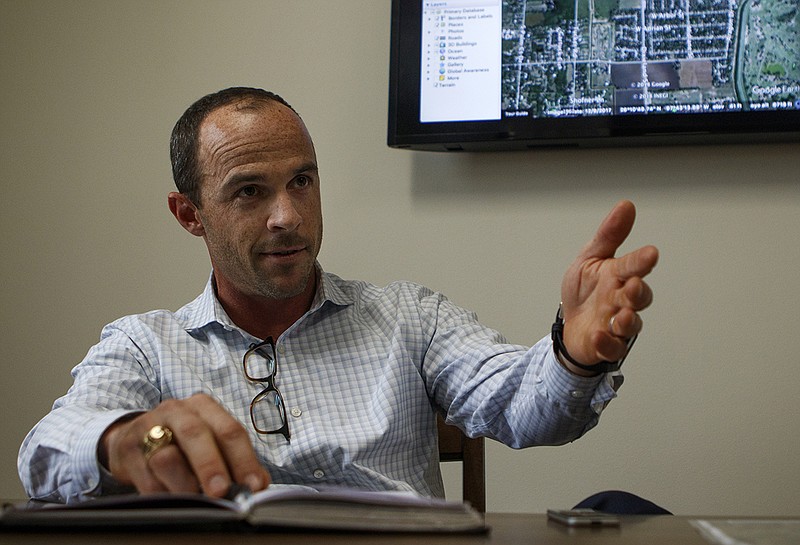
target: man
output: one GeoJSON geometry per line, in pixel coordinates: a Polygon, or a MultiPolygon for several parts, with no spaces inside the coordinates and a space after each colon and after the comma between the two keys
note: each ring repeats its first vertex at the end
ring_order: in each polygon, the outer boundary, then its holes
{"type": "Polygon", "coordinates": [[[565,274],[561,291],[563,327],[555,334],[557,355],[548,336],[530,348],[510,345],[496,332],[479,325],[473,315],[423,287],[402,281],[380,289],[363,282],[345,281],[323,270],[317,261],[322,239],[320,180],[314,146],[302,120],[281,97],[258,89],[232,88],[204,97],[188,109],[173,129],[171,152],[177,192],[168,194],[169,209],[185,230],[205,240],[213,270],[204,293],[177,312],[158,311],[123,318],[104,328],[101,340],[72,372],[76,383],[24,440],[17,465],[29,496],[52,501],[73,501],[121,491],[196,491],[222,497],[235,482],[259,491],[271,482],[340,484],[370,489],[410,490],[427,495],[443,495],[436,445],[436,410],[472,436],[489,436],[516,448],[573,441],[596,424],[600,411],[615,394],[618,374],[598,372],[606,363],[623,359],[642,325],[638,312],[650,305],[653,293],[642,279],[655,266],[659,252],[651,245],[616,259],[613,255],[631,230],[636,212],[629,201],[617,205],[565,274]]]}

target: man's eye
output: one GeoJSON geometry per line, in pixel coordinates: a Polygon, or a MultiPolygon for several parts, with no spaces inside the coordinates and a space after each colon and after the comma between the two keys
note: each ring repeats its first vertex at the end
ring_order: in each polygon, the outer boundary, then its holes
{"type": "Polygon", "coordinates": [[[294,179],[294,186],[297,188],[302,188],[306,187],[312,183],[311,179],[309,177],[305,176],[299,176],[294,179]]]}
{"type": "Polygon", "coordinates": [[[246,197],[252,197],[256,195],[257,195],[258,191],[256,187],[254,186],[246,186],[242,188],[241,188],[239,192],[240,195],[246,197]]]}

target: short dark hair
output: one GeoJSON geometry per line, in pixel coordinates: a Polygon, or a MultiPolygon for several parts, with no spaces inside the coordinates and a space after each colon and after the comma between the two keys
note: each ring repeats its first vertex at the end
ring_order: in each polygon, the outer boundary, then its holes
{"type": "Polygon", "coordinates": [[[271,102],[277,102],[297,113],[283,98],[272,92],[257,88],[243,87],[231,87],[205,96],[193,103],[181,116],[172,130],[170,142],[170,155],[174,182],[179,192],[185,195],[196,205],[200,206],[200,184],[201,170],[198,161],[199,139],[199,129],[202,123],[211,112],[221,107],[238,102],[249,102],[251,106],[271,102]]]}

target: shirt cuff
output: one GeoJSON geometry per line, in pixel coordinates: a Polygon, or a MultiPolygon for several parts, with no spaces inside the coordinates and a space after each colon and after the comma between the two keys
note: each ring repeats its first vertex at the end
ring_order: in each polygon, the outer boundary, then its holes
{"type": "Polygon", "coordinates": [[[86,426],[76,442],[73,460],[72,473],[76,478],[71,496],[81,501],[104,494],[117,493],[131,490],[118,484],[107,470],[99,464],[98,453],[99,441],[107,428],[122,417],[141,411],[117,410],[102,413],[91,420],[91,425],[86,426]]]}
{"type": "Polygon", "coordinates": [[[547,382],[555,385],[554,391],[561,395],[563,401],[566,405],[576,407],[587,405],[587,398],[589,398],[589,404],[594,412],[599,415],[608,403],[617,396],[616,391],[622,383],[623,377],[620,371],[587,377],[577,375],[571,372],[559,362],[555,353],[551,347],[547,354],[543,371],[544,377],[547,382]]]}

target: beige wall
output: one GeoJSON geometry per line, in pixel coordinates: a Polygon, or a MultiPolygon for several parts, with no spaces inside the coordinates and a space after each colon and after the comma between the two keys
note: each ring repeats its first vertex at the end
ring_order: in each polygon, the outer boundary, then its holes
{"type": "Polygon", "coordinates": [[[558,302],[561,273],[610,207],[621,197],[633,199],[639,207],[639,222],[627,248],[655,242],[663,257],[651,280],[657,300],[646,316],[646,329],[627,364],[626,384],[595,430],[571,446],[514,451],[493,443],[488,448],[488,509],[495,511],[541,512],[549,506],[566,506],[599,489],[622,488],[647,496],[678,513],[729,514],[800,514],[800,421],[798,407],[800,336],[800,205],[799,144],[590,150],[446,155],[393,150],[385,146],[390,0],[260,0],[233,2],[93,1],[53,2],[0,0],[1,143],[0,332],[3,372],[0,384],[0,497],[21,497],[14,461],[23,436],[71,382],[69,374],[107,322],[121,315],[157,308],[177,308],[200,292],[210,271],[202,242],[183,232],[167,212],[165,195],[171,188],[167,141],[172,124],[190,102],[209,91],[236,84],[263,86],[283,94],[301,112],[315,138],[322,170],[326,238],[320,261],[333,273],[382,283],[402,277],[440,289],[516,342],[531,343],[546,334],[558,302]]]}

